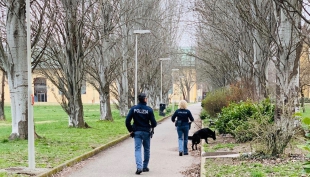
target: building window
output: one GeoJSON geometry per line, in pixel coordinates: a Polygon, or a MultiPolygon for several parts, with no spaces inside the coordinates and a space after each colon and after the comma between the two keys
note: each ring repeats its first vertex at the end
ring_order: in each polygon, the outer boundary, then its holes
{"type": "Polygon", "coordinates": [[[41,77],[37,77],[39,78],[34,78],[34,101],[37,102],[47,102],[47,90],[46,79],[41,77]]]}

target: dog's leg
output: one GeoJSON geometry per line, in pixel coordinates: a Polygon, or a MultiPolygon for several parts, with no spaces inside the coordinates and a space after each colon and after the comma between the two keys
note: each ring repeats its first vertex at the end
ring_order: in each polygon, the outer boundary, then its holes
{"type": "Polygon", "coordinates": [[[205,142],[208,144],[207,138],[206,137],[205,142]]]}

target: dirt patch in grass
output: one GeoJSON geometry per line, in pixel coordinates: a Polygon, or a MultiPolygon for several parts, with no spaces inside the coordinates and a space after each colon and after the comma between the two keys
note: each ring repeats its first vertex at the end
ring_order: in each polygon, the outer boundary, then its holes
{"type": "Polygon", "coordinates": [[[200,177],[200,165],[198,164],[193,164],[190,168],[185,171],[181,172],[184,176],[185,177],[200,177]]]}

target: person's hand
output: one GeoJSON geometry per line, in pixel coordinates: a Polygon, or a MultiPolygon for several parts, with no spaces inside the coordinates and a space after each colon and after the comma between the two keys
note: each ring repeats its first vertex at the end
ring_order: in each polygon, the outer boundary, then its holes
{"type": "Polygon", "coordinates": [[[134,133],[134,132],[131,132],[130,135],[133,139],[135,134],[134,133]]]}

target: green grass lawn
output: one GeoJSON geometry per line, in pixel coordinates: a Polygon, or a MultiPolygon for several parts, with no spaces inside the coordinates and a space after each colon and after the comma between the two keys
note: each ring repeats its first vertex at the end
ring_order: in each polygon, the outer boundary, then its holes
{"type": "MultiPolygon", "coordinates": [[[[128,132],[125,126],[125,117],[121,117],[118,110],[114,109],[113,108],[112,113],[114,120],[113,122],[107,121],[99,121],[100,115],[99,105],[96,104],[92,105],[84,105],[84,118],[88,125],[92,127],[88,129],[74,128],[68,128],[68,117],[61,107],[56,105],[34,105],[34,113],[35,129],[37,134],[43,138],[35,140],[35,148],[36,168],[48,168],[57,166],[68,160],[81,155],[107,143],[126,135],[128,132]]],[[[6,121],[0,121],[0,169],[11,167],[28,167],[28,140],[19,140],[9,141],[8,138],[11,133],[11,111],[9,106],[5,106],[6,121]]],[[[158,111],[153,111],[157,120],[162,119],[159,115],[158,111]]]]}
{"type": "Polygon", "coordinates": [[[214,159],[207,159],[204,165],[205,165],[206,173],[202,176],[209,177],[299,177],[302,175],[301,172],[302,170],[300,162],[293,162],[289,161],[286,163],[271,163],[269,164],[257,161],[235,161],[231,159],[216,158],[214,159]]]}

